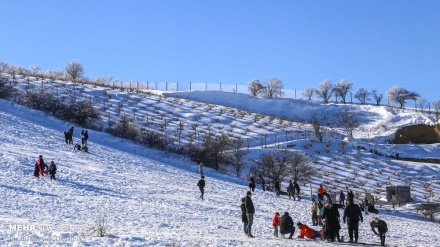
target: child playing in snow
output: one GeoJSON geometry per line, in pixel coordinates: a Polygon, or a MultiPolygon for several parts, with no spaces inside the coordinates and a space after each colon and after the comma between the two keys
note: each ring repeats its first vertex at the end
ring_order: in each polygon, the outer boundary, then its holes
{"type": "Polygon", "coordinates": [[[280,216],[279,212],[275,212],[274,215],[272,222],[273,227],[274,229],[274,234],[272,234],[276,237],[278,237],[278,232],[279,220],[280,216]]]}

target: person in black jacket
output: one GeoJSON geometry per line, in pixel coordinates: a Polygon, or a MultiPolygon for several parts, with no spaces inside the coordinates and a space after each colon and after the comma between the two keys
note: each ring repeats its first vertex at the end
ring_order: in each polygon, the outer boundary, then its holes
{"type": "Polygon", "coordinates": [[[201,198],[203,201],[204,197],[203,199],[204,193],[205,182],[204,178],[206,177],[202,176],[201,175],[201,179],[198,181],[197,186],[199,187],[201,194],[202,195],[198,198],[201,198]]]}
{"type": "Polygon", "coordinates": [[[243,197],[241,200],[241,206],[240,204],[242,220],[244,228],[244,232],[247,236],[248,232],[248,220],[246,212],[245,199],[247,198],[243,197]]]}
{"type": "Polygon", "coordinates": [[[254,192],[255,191],[255,187],[256,187],[255,181],[253,177],[250,177],[249,182],[249,187],[250,191],[254,192]]]}
{"type": "Polygon", "coordinates": [[[52,179],[56,180],[55,176],[57,169],[57,168],[55,164],[53,160],[52,162],[51,160],[50,165],[48,169],[48,173],[50,173],[51,174],[50,178],[52,181],[52,179]]]}
{"type": "Polygon", "coordinates": [[[245,201],[246,213],[248,221],[248,237],[252,238],[254,237],[251,232],[253,222],[253,218],[255,211],[255,209],[251,198],[252,196],[252,195],[251,191],[248,191],[246,196],[245,201]]]}
{"type": "Polygon", "coordinates": [[[385,234],[388,230],[386,222],[376,217],[373,217],[370,223],[371,228],[372,230],[375,234],[376,235],[380,237],[381,245],[382,246],[384,246],[385,240],[385,234]],[[376,232],[375,228],[378,228],[378,232],[376,232]]]}
{"type": "Polygon", "coordinates": [[[300,193],[300,188],[296,180],[295,180],[293,184],[296,192],[294,192],[293,197],[295,201],[295,193],[298,197],[298,200],[301,200],[300,193]]]}
{"type": "Polygon", "coordinates": [[[279,180],[277,179],[275,182],[275,183],[274,187],[276,191],[276,195],[279,196],[280,196],[280,191],[281,189],[279,180]]]}
{"type": "Polygon", "coordinates": [[[324,225],[325,231],[323,229],[323,235],[325,239],[331,239],[332,243],[336,237],[338,242],[341,242],[339,231],[341,228],[339,221],[340,223],[340,216],[339,211],[337,206],[330,201],[328,201],[325,206],[322,218],[326,220],[324,225]]]}
{"type": "Polygon", "coordinates": [[[348,198],[347,201],[347,206],[344,211],[343,219],[344,223],[348,223],[348,230],[351,244],[353,241],[353,231],[354,233],[354,242],[357,243],[358,241],[358,237],[359,219],[362,223],[363,222],[363,218],[362,213],[358,205],[354,203],[353,202],[353,198],[348,198]]]}
{"type": "Polygon", "coordinates": [[[84,146],[87,146],[87,142],[89,137],[87,129],[84,133],[84,146]]]}
{"type": "Polygon", "coordinates": [[[289,239],[292,239],[293,234],[294,236],[295,229],[293,220],[290,216],[288,212],[285,212],[283,216],[281,216],[280,221],[280,233],[281,235],[290,234],[289,239]]]}
{"type": "Polygon", "coordinates": [[[69,144],[73,144],[74,131],[74,127],[71,127],[68,132],[69,142],[69,144]]]}

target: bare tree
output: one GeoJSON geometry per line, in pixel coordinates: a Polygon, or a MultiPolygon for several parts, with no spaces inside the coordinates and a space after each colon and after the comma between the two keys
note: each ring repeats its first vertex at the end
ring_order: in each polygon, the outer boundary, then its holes
{"type": "Polygon", "coordinates": [[[41,70],[41,68],[39,66],[35,65],[31,65],[29,68],[29,70],[32,76],[36,76],[41,70]]]}
{"type": "Polygon", "coordinates": [[[310,101],[315,93],[315,89],[313,88],[305,88],[303,94],[306,97],[308,97],[306,98],[310,101]]]}
{"type": "Polygon", "coordinates": [[[84,69],[82,65],[77,61],[74,60],[70,62],[69,63],[65,68],[65,72],[68,77],[74,82],[84,74],[84,69]]]}
{"type": "Polygon", "coordinates": [[[428,100],[424,98],[420,97],[416,99],[416,104],[417,108],[419,108],[421,112],[424,112],[426,108],[428,105],[428,100]]]}
{"type": "Polygon", "coordinates": [[[358,99],[361,104],[364,104],[367,103],[365,102],[370,100],[369,96],[372,94],[367,90],[363,88],[360,88],[356,93],[354,96],[357,100],[358,99]]]}
{"type": "Polygon", "coordinates": [[[323,132],[322,127],[320,123],[320,121],[317,116],[317,112],[313,113],[310,120],[312,125],[315,132],[315,135],[317,139],[318,139],[321,143],[323,139],[323,132]]]}
{"type": "Polygon", "coordinates": [[[204,155],[203,159],[204,163],[209,164],[214,163],[214,168],[218,171],[221,163],[230,163],[231,159],[230,154],[225,151],[230,150],[231,146],[231,141],[227,135],[223,134],[221,136],[207,135],[204,138],[203,145],[204,155]]]}
{"type": "Polygon", "coordinates": [[[400,105],[400,109],[402,109],[405,104],[407,100],[416,100],[416,98],[420,96],[418,93],[409,91],[403,87],[395,86],[391,88],[390,88],[388,92],[387,93],[388,96],[390,101],[397,103],[400,105]]]}
{"type": "Polygon", "coordinates": [[[236,172],[236,176],[239,177],[242,171],[246,164],[244,160],[245,156],[250,152],[245,148],[246,144],[245,140],[241,138],[237,138],[237,139],[232,140],[231,144],[232,148],[232,159],[236,172]]]}
{"type": "Polygon", "coordinates": [[[336,95],[341,96],[342,99],[344,104],[346,103],[346,97],[347,93],[351,91],[353,86],[353,84],[348,81],[349,80],[343,79],[341,81],[334,86],[333,91],[334,91],[336,95]]]}
{"type": "Polygon", "coordinates": [[[372,90],[372,95],[375,101],[377,106],[379,106],[383,98],[383,94],[380,94],[376,91],[378,90],[373,89],[375,90],[372,90]]]}
{"type": "Polygon", "coordinates": [[[261,154],[259,158],[255,160],[256,165],[256,169],[265,176],[272,180],[281,180],[285,178],[288,174],[288,166],[289,168],[288,160],[291,153],[284,150],[282,151],[270,151],[266,153],[261,154]]]}
{"type": "Polygon", "coordinates": [[[339,125],[343,128],[344,128],[347,134],[350,138],[353,138],[353,130],[359,127],[359,118],[355,113],[351,111],[347,108],[344,108],[340,114],[340,118],[339,125]]]}
{"type": "Polygon", "coordinates": [[[440,100],[435,100],[432,102],[431,103],[434,109],[435,117],[437,124],[440,125],[440,100]]]}
{"type": "Polygon", "coordinates": [[[288,170],[288,175],[292,180],[297,181],[308,181],[312,176],[316,174],[316,170],[312,163],[302,152],[298,151],[294,151],[293,154],[289,154],[287,162],[289,166],[288,165],[287,172],[288,170]]]}
{"type": "Polygon", "coordinates": [[[265,90],[266,96],[269,98],[274,98],[280,96],[282,96],[282,91],[284,88],[283,82],[280,80],[274,77],[270,77],[272,78],[267,78],[264,80],[265,90]]]}
{"type": "Polygon", "coordinates": [[[10,97],[14,90],[12,86],[11,88],[10,81],[5,77],[0,77],[0,98],[4,98],[6,99],[10,97]]]}
{"type": "Polygon", "coordinates": [[[248,90],[253,97],[261,95],[264,91],[265,87],[263,86],[259,80],[255,79],[248,82],[248,90]]]}
{"type": "Polygon", "coordinates": [[[331,80],[327,80],[329,79],[325,80],[318,85],[318,89],[315,91],[318,96],[323,99],[324,103],[328,103],[333,93],[333,88],[331,80]]]}

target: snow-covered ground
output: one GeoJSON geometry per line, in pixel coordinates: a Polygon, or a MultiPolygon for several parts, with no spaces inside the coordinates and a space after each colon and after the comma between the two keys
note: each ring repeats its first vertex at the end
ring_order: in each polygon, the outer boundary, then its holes
{"type": "MultiPolygon", "coordinates": [[[[0,101],[0,167],[3,172],[0,178],[0,246],[322,246],[331,246],[336,244],[307,240],[289,240],[272,237],[271,219],[275,211],[290,213],[295,222],[299,221],[311,225],[309,191],[304,187],[305,195],[301,201],[290,201],[285,197],[277,198],[274,193],[264,192],[258,187],[253,198],[256,210],[253,232],[256,238],[250,239],[243,234],[241,221],[240,200],[247,191],[247,181],[205,168],[206,184],[205,200],[200,200],[197,185],[198,178],[197,165],[177,155],[170,155],[100,132],[89,130],[90,136],[89,141],[90,153],[75,151],[71,145],[65,145],[63,132],[71,126],[41,112],[32,110],[4,100],[0,101]],[[33,177],[34,162],[41,153],[46,162],[54,161],[58,166],[57,181],[50,181],[49,177],[39,178],[33,177]],[[99,212],[104,212],[108,215],[110,232],[115,236],[102,238],[90,236],[88,229],[95,224],[95,220],[99,212]],[[19,227],[29,227],[23,230],[19,227]]],[[[387,246],[439,246],[440,226],[414,214],[414,204],[394,209],[384,206],[378,216],[388,223],[387,246]]],[[[414,186],[420,189],[414,193],[421,197],[423,183],[439,173],[438,165],[406,162],[407,169],[401,169],[403,173],[411,174],[423,170],[423,175],[414,186]]],[[[372,162],[366,169],[376,170],[380,165],[389,172],[396,170],[404,163],[389,161],[354,149],[349,154],[358,154],[372,162]],[[384,161],[377,165],[374,160],[384,161]]],[[[424,151],[438,158],[438,145],[399,146],[399,151],[422,155],[424,151]]],[[[379,238],[372,233],[368,223],[373,215],[364,216],[364,223],[360,223],[360,242],[379,243],[379,238]]],[[[374,181],[387,181],[389,173],[375,174],[374,181]]],[[[336,156],[334,152],[316,156],[325,164],[328,158],[336,156]]],[[[343,168],[338,176],[342,178],[354,168],[343,168]]],[[[79,142],[80,127],[76,127],[75,143],[79,142]]],[[[385,150],[397,147],[374,143],[385,150]]],[[[348,236],[346,225],[342,225],[341,235],[348,236]]],[[[433,183],[433,188],[436,194],[440,191],[437,183],[433,183]]],[[[314,178],[313,183],[315,187],[320,178],[314,178]]],[[[317,145],[314,150],[322,148],[317,145]]]]}

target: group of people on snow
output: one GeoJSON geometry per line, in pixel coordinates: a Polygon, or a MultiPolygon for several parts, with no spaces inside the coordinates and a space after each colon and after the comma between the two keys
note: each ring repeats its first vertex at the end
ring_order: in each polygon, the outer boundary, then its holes
{"type": "MultiPolygon", "coordinates": [[[[87,130],[82,130],[80,135],[81,143],[82,144],[75,144],[75,147],[74,148],[78,150],[88,152],[88,148],[89,149],[87,144],[88,142],[89,135],[87,130]]],[[[74,132],[74,127],[72,127],[66,132],[64,132],[65,140],[66,144],[74,144],[73,142],[74,132]]]]}
{"type": "Polygon", "coordinates": [[[50,162],[50,166],[47,166],[44,161],[43,159],[43,155],[39,155],[39,157],[35,164],[34,175],[34,176],[38,178],[41,176],[41,177],[45,176],[45,174],[49,173],[50,175],[50,179],[56,180],[55,176],[57,169],[57,167],[53,161],[50,162]]]}
{"type": "MultiPolygon", "coordinates": [[[[317,202],[313,196],[311,206],[312,226],[320,226],[320,231],[300,222],[295,225],[299,231],[298,238],[321,239],[341,242],[345,240],[340,236],[341,224],[341,217],[344,224],[347,224],[349,239],[349,243],[358,243],[359,239],[359,222],[362,223],[364,219],[361,211],[365,209],[354,203],[354,195],[352,191],[347,191],[347,197],[341,190],[339,201],[339,205],[333,203],[330,196],[321,184],[317,190],[318,198],[317,202]],[[344,208],[342,218],[339,210],[340,206],[344,208]]],[[[281,216],[279,212],[275,212],[272,220],[273,234],[277,238],[280,233],[283,237],[287,235],[287,238],[292,239],[296,229],[292,218],[287,211],[281,216]]],[[[253,216],[255,212],[251,197],[253,192],[248,191],[246,197],[241,199],[241,205],[242,219],[245,234],[249,237],[253,237],[251,230],[252,228],[253,216]]],[[[388,231],[386,222],[374,216],[370,223],[372,231],[378,236],[380,236],[381,245],[384,246],[385,242],[385,233],[388,231]],[[375,228],[378,229],[377,233],[375,228]]],[[[300,200],[299,193],[300,189],[296,182],[289,181],[288,191],[289,199],[292,194],[295,201],[295,194],[300,200]]],[[[280,188],[278,179],[275,183],[275,190],[278,197],[280,188]]],[[[251,177],[249,182],[250,188],[254,188],[251,185],[253,178],[251,177]]],[[[365,198],[365,204],[369,203],[365,198]]]]}

